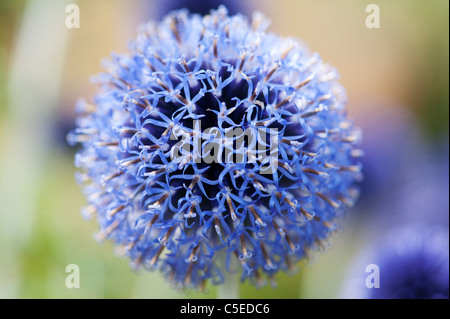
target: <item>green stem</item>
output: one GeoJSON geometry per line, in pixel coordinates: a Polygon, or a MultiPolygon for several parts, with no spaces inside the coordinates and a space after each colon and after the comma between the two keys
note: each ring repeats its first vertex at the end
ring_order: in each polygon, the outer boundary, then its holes
{"type": "MultiPolygon", "coordinates": [[[[224,271],[224,281],[222,285],[218,286],[217,291],[217,299],[239,299],[239,287],[240,289],[239,273],[231,273],[227,271],[225,266],[226,264],[226,253],[220,252],[218,256],[219,263],[223,266],[224,271]]],[[[238,264],[236,258],[231,258],[228,265],[230,269],[238,269],[238,264]]]]}
{"type": "Polygon", "coordinates": [[[222,285],[218,286],[217,295],[217,299],[239,299],[239,275],[237,274],[233,274],[227,273],[225,276],[224,282],[222,285]]]}

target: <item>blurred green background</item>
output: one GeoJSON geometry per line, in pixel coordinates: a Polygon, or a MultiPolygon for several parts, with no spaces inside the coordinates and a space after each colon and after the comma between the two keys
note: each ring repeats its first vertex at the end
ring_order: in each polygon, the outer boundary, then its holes
{"type": "MultiPolygon", "coordinates": [[[[0,298],[216,298],[215,286],[207,286],[207,293],[174,291],[157,273],[134,273],[129,269],[127,260],[114,255],[111,244],[100,245],[92,238],[97,228],[95,221],[85,222],[78,212],[85,199],[73,177],[75,170],[73,163],[74,150],[65,145],[65,134],[73,125],[73,106],[79,97],[91,98],[97,89],[89,81],[89,77],[101,71],[100,60],[112,51],[124,52],[128,39],[133,38],[138,24],[152,18],[160,1],[91,0],[69,1],[41,0],[0,0],[0,298]],[[77,2],[81,13],[81,28],[68,30],[65,26],[65,5],[77,2]],[[81,273],[81,288],[66,289],[67,264],[79,264],[81,273]]],[[[371,1],[352,0],[332,1],[265,0],[261,1],[247,1],[249,6],[265,13],[272,21],[270,30],[284,36],[294,36],[302,39],[327,62],[336,67],[347,90],[349,114],[359,123],[377,113],[379,106],[389,106],[411,115],[417,132],[426,143],[432,144],[439,139],[448,143],[449,83],[449,2],[444,0],[421,1],[402,0],[394,1],[385,0],[371,1]],[[378,3],[381,13],[381,29],[369,29],[365,27],[366,7],[370,3],[378,3]]],[[[367,240],[361,219],[356,207],[342,222],[345,231],[332,238],[330,251],[316,256],[314,261],[300,264],[301,271],[295,275],[277,274],[278,286],[256,289],[247,284],[241,285],[241,298],[338,298],[346,271],[352,259],[367,240]]]]}

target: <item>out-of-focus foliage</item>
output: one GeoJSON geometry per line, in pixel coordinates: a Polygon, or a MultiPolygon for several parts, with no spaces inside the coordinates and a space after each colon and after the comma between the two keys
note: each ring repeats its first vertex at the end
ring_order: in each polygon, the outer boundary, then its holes
{"type": "Polygon", "coordinates": [[[24,4],[25,0],[12,1],[8,0],[0,2],[0,121],[1,119],[1,115],[5,112],[7,100],[6,95],[6,82],[8,67],[8,62],[10,58],[11,48],[14,39],[14,35],[20,22],[20,14],[24,4]]]}

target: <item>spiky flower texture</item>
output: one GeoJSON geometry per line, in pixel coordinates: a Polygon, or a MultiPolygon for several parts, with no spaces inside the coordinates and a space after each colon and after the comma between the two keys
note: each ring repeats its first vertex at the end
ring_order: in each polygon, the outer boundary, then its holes
{"type": "Polygon", "coordinates": [[[82,169],[76,174],[90,203],[82,210],[85,217],[96,216],[100,227],[98,238],[112,240],[131,260],[132,268],[160,269],[169,281],[179,287],[202,288],[210,278],[214,284],[222,284],[225,272],[240,272],[242,277],[259,286],[279,270],[291,270],[297,261],[309,255],[311,251],[323,247],[328,237],[336,228],[334,221],[343,214],[344,206],[352,204],[357,196],[355,181],[361,174],[357,160],[359,133],[345,115],[345,91],[337,81],[338,73],[295,39],[279,37],[265,31],[269,22],[259,13],[255,13],[251,21],[241,15],[229,16],[225,7],[220,8],[203,17],[183,10],[172,12],[160,23],[151,22],[141,27],[128,55],[113,55],[106,67],[107,71],[95,78],[102,90],[95,96],[93,105],[81,100],[76,107],[79,113],[76,130],[67,137],[72,144],[81,143],[82,147],[76,156],[76,165],[82,169]],[[238,147],[235,142],[238,137],[228,138],[227,132],[240,129],[245,132],[263,129],[276,133],[269,142],[261,143],[270,151],[268,156],[255,158],[247,139],[238,147]],[[245,161],[223,161],[224,148],[233,156],[243,156],[245,161]],[[211,155],[211,144],[218,146],[217,161],[206,161],[207,155],[211,155]],[[195,137],[200,140],[199,149],[183,154],[186,145],[194,146],[195,137]],[[177,137],[190,137],[179,149],[177,137]],[[263,168],[276,168],[262,173],[263,168]],[[174,158],[175,148],[180,157],[174,158]]]}

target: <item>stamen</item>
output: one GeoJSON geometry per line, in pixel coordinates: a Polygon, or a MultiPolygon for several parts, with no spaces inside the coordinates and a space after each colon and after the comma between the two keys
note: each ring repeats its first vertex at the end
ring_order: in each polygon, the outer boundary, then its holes
{"type": "Polygon", "coordinates": [[[302,150],[295,150],[295,153],[299,155],[305,155],[309,157],[313,157],[313,158],[317,157],[318,154],[316,153],[314,153],[302,150]]]}
{"type": "Polygon", "coordinates": [[[316,192],[317,196],[319,196],[321,198],[333,207],[336,208],[338,208],[340,206],[338,202],[332,200],[328,197],[323,194],[318,192],[317,194],[316,192]]]}
{"type": "MultiPolygon", "coordinates": [[[[285,196],[283,200],[290,206],[294,209],[296,209],[296,205],[290,200],[286,197],[285,196]]],[[[276,192],[276,194],[277,198],[281,200],[282,196],[282,193],[280,192],[276,192]]]]}
{"type": "Polygon", "coordinates": [[[114,230],[119,226],[119,221],[117,220],[115,220],[112,224],[107,227],[105,231],[105,235],[107,236],[114,230]]]}
{"type": "Polygon", "coordinates": [[[364,154],[363,150],[359,149],[353,149],[352,151],[351,149],[350,156],[357,158],[358,157],[362,157],[364,154]]]}
{"type": "Polygon", "coordinates": [[[203,40],[205,31],[205,27],[203,27],[201,33],[200,37],[198,42],[201,42],[203,40]]]}
{"type": "Polygon", "coordinates": [[[338,168],[342,171],[359,172],[360,172],[360,167],[356,165],[353,165],[349,166],[341,166],[338,168]]]}
{"type": "Polygon", "coordinates": [[[281,55],[281,59],[284,60],[285,60],[285,59],[290,52],[290,51],[295,47],[291,44],[288,48],[284,50],[283,54],[281,55]]]}
{"type": "Polygon", "coordinates": [[[131,196],[127,199],[130,201],[134,200],[140,192],[141,193],[145,188],[145,184],[143,184],[136,188],[136,189],[132,195],[129,195],[131,196]]]}
{"type": "Polygon", "coordinates": [[[217,84],[215,75],[212,75],[211,80],[212,80],[214,89],[216,90],[218,86],[218,84],[217,84]]]}
{"type": "Polygon", "coordinates": [[[119,206],[109,211],[109,217],[112,217],[117,214],[117,213],[125,208],[125,205],[119,205],[119,206]]]}
{"type": "Polygon", "coordinates": [[[123,79],[117,75],[112,75],[112,77],[118,80],[127,87],[127,89],[128,91],[131,86],[132,88],[132,85],[128,82],[123,79]]]}
{"type": "Polygon", "coordinates": [[[274,227],[280,235],[280,236],[284,238],[286,234],[286,233],[273,219],[272,222],[274,227]]]}
{"type": "Polygon", "coordinates": [[[98,239],[103,240],[113,232],[119,225],[119,221],[117,220],[116,220],[106,228],[104,232],[99,232],[97,236],[98,236],[98,239]]]}
{"type": "Polygon", "coordinates": [[[309,168],[302,168],[302,171],[306,173],[310,173],[315,175],[327,177],[329,176],[329,174],[309,168]]]}
{"type": "Polygon", "coordinates": [[[281,64],[280,63],[276,63],[275,67],[273,68],[272,69],[266,76],[264,80],[266,83],[270,78],[273,74],[274,74],[277,69],[281,67],[281,64]]]}
{"type": "Polygon", "coordinates": [[[258,30],[261,24],[264,20],[264,17],[260,14],[256,15],[255,14],[252,20],[252,28],[254,31],[258,30]]]}
{"type": "Polygon", "coordinates": [[[163,137],[167,136],[172,129],[173,129],[174,125],[173,123],[171,124],[170,124],[166,130],[165,130],[161,136],[163,137]]]}
{"type": "Polygon", "coordinates": [[[196,213],[194,212],[196,204],[194,203],[192,204],[191,204],[190,208],[187,214],[184,214],[184,217],[187,218],[192,218],[196,217],[196,213]]]}
{"type": "Polygon", "coordinates": [[[187,63],[185,59],[183,58],[181,62],[186,72],[187,73],[191,73],[191,70],[189,68],[187,63]]]}
{"type": "Polygon", "coordinates": [[[180,94],[177,94],[175,95],[177,99],[178,98],[184,105],[188,105],[190,103],[180,94]]]}
{"type": "Polygon", "coordinates": [[[269,269],[273,268],[273,264],[269,256],[263,243],[264,242],[260,242],[261,251],[262,251],[264,258],[269,269]]]}
{"type": "Polygon", "coordinates": [[[159,215],[155,214],[150,222],[147,226],[148,229],[152,229],[151,228],[156,221],[159,215]]]}
{"type": "Polygon", "coordinates": [[[303,207],[300,207],[300,211],[308,220],[312,220],[313,219],[313,215],[305,210],[303,207]]]}
{"type": "Polygon", "coordinates": [[[354,203],[343,196],[341,195],[339,195],[338,198],[338,200],[342,202],[342,203],[348,207],[353,207],[354,205],[354,203]]]}
{"type": "Polygon", "coordinates": [[[148,173],[146,173],[142,176],[149,177],[153,177],[166,171],[166,168],[160,168],[162,169],[155,170],[148,173]]]}
{"type": "Polygon", "coordinates": [[[295,96],[296,93],[294,93],[290,95],[282,101],[277,104],[276,103],[275,109],[281,108],[280,107],[285,105],[285,104],[289,103],[289,102],[293,96],[295,96]]]}
{"type": "Polygon", "coordinates": [[[256,86],[250,98],[249,99],[250,102],[253,102],[257,96],[258,95],[257,93],[257,89],[256,86]]]}
{"type": "MultiPolygon", "coordinates": [[[[93,113],[97,110],[97,106],[93,104],[87,102],[83,102],[81,107],[79,107],[76,109],[81,111],[81,112],[89,114],[89,113],[93,113]]],[[[79,103],[78,105],[80,105],[79,103]]]]}
{"type": "Polygon", "coordinates": [[[145,104],[134,99],[131,99],[131,102],[136,105],[144,109],[148,107],[150,105],[146,104],[145,104]]]}
{"type": "Polygon", "coordinates": [[[294,252],[296,249],[295,245],[293,243],[288,234],[287,235],[286,233],[285,238],[292,252],[294,252]]]}
{"type": "Polygon", "coordinates": [[[262,126],[266,126],[269,122],[272,122],[269,120],[265,120],[267,121],[260,121],[256,122],[255,126],[258,127],[262,126]]]}
{"type": "Polygon", "coordinates": [[[139,240],[142,238],[142,235],[139,236],[127,245],[125,248],[126,251],[131,251],[139,240]]]}
{"type": "Polygon", "coordinates": [[[277,160],[275,165],[279,165],[280,166],[290,173],[293,174],[294,174],[294,170],[293,169],[288,163],[282,162],[281,162],[277,160]]]}
{"type": "Polygon", "coordinates": [[[161,198],[156,201],[156,202],[151,205],[147,206],[151,209],[156,209],[160,208],[161,204],[162,203],[169,197],[169,193],[164,193],[166,194],[163,194],[161,198]]]}
{"type": "Polygon", "coordinates": [[[91,180],[88,174],[77,171],[75,174],[76,181],[80,184],[87,184],[91,180]]]}
{"type": "Polygon", "coordinates": [[[178,43],[181,44],[181,40],[180,35],[178,29],[178,21],[174,16],[171,21],[171,29],[178,43]]]}
{"type": "Polygon", "coordinates": [[[95,206],[93,205],[88,205],[82,209],[82,214],[84,218],[90,219],[96,215],[97,214],[97,210],[95,206]]]}
{"type": "Polygon", "coordinates": [[[355,135],[350,135],[350,136],[342,138],[341,141],[343,142],[354,143],[358,141],[358,137],[355,135]]]}
{"type": "Polygon", "coordinates": [[[188,189],[192,191],[198,181],[199,181],[200,177],[198,176],[196,176],[191,182],[188,188],[188,189]]]}
{"type": "Polygon", "coordinates": [[[338,169],[339,167],[335,165],[330,163],[324,162],[323,164],[325,168],[334,169],[338,169]]]}
{"type": "Polygon", "coordinates": [[[156,72],[156,70],[150,62],[146,59],[144,59],[144,62],[147,66],[152,72],[156,72]]]}
{"type": "Polygon", "coordinates": [[[89,195],[88,195],[87,199],[88,197],[89,202],[92,202],[97,200],[104,195],[104,192],[100,191],[96,192],[95,192],[89,195]]]}
{"type": "Polygon", "coordinates": [[[119,146],[119,142],[96,142],[95,145],[99,147],[112,146],[119,146]]]}
{"type": "Polygon", "coordinates": [[[161,245],[166,245],[169,238],[173,231],[174,231],[175,227],[176,226],[172,226],[166,233],[164,237],[160,240],[161,245]]]}
{"type": "Polygon", "coordinates": [[[253,180],[254,184],[254,187],[259,190],[262,191],[266,192],[267,193],[268,191],[260,182],[258,179],[254,178],[253,180]]]}
{"type": "Polygon", "coordinates": [[[213,53],[215,58],[218,58],[218,54],[217,43],[217,39],[213,39],[213,53]]]}
{"type": "Polygon", "coordinates": [[[76,130],[76,134],[83,135],[92,135],[98,133],[98,129],[92,128],[80,128],[76,130]]]}
{"type": "Polygon", "coordinates": [[[124,175],[124,171],[120,171],[116,173],[103,178],[102,179],[102,184],[103,184],[117,177],[122,175],[123,173],[124,175]]]}
{"type": "Polygon", "coordinates": [[[293,141],[285,138],[283,138],[279,141],[281,141],[281,143],[283,143],[294,146],[300,146],[303,144],[297,141],[293,141]]]}
{"type": "Polygon", "coordinates": [[[156,253],[152,258],[150,262],[150,265],[153,266],[155,265],[164,249],[165,249],[165,246],[163,245],[161,245],[159,249],[156,253]]]}
{"type": "Polygon", "coordinates": [[[251,205],[249,205],[249,209],[253,215],[256,221],[256,224],[260,225],[258,226],[264,227],[266,226],[266,222],[265,224],[261,219],[259,215],[256,211],[254,207],[251,205]]]}
{"type": "Polygon", "coordinates": [[[318,98],[317,101],[318,102],[320,102],[331,99],[332,97],[332,95],[331,94],[328,94],[324,95],[318,98]]]}
{"type": "Polygon", "coordinates": [[[154,57],[158,60],[161,64],[166,65],[166,64],[159,55],[155,52],[153,52],[154,57]]]}
{"type": "Polygon", "coordinates": [[[192,155],[189,155],[187,156],[183,159],[178,166],[178,169],[181,169],[193,159],[192,155]]]}
{"type": "Polygon", "coordinates": [[[139,149],[146,150],[156,150],[161,148],[161,146],[156,144],[154,145],[141,145],[140,144],[139,149]]]}
{"type": "Polygon", "coordinates": [[[214,216],[215,228],[216,232],[220,237],[221,235],[220,224],[219,217],[218,219],[217,215],[214,216]]]}
{"type": "Polygon", "coordinates": [[[315,74],[312,74],[310,75],[304,80],[296,86],[295,85],[295,89],[297,89],[297,90],[306,85],[310,82],[312,81],[312,80],[315,76],[315,74]]]}
{"type": "Polygon", "coordinates": [[[171,90],[166,86],[168,85],[165,85],[158,77],[156,80],[157,84],[161,86],[164,90],[169,91],[171,90]]]}
{"type": "Polygon", "coordinates": [[[226,25],[224,29],[225,30],[225,34],[226,38],[229,38],[229,25],[226,25]]]}
{"type": "Polygon", "coordinates": [[[135,164],[141,161],[141,158],[135,158],[137,159],[125,161],[120,164],[121,167],[125,167],[131,165],[131,164],[135,164]]]}
{"type": "Polygon", "coordinates": [[[126,127],[119,127],[114,129],[117,133],[122,134],[126,133],[129,134],[135,134],[139,132],[139,130],[137,129],[126,127]]]}
{"type": "Polygon", "coordinates": [[[239,66],[238,70],[239,74],[242,70],[246,60],[246,53],[244,53],[241,59],[241,62],[239,66]]]}
{"type": "Polygon", "coordinates": [[[326,227],[330,229],[336,228],[334,227],[336,226],[332,223],[327,221],[323,221],[322,224],[326,227]]]}
{"type": "Polygon", "coordinates": [[[243,255],[244,257],[248,256],[248,253],[247,248],[245,243],[245,239],[244,235],[241,235],[240,237],[240,241],[242,249],[243,255]]]}
{"type": "Polygon", "coordinates": [[[226,199],[230,213],[231,217],[233,221],[237,221],[237,217],[234,210],[231,198],[228,196],[227,195],[226,199]]]}
{"type": "Polygon", "coordinates": [[[188,262],[194,263],[197,259],[196,255],[198,248],[199,250],[200,244],[199,244],[193,248],[191,253],[188,259],[188,262]]]}
{"type": "Polygon", "coordinates": [[[325,110],[326,110],[326,108],[322,106],[320,106],[311,111],[303,114],[301,116],[302,118],[306,118],[314,115],[325,110]]]}
{"type": "Polygon", "coordinates": [[[239,261],[241,264],[242,265],[244,266],[246,263],[244,260],[239,257],[239,254],[237,250],[235,250],[234,253],[236,257],[239,261]]]}

